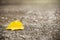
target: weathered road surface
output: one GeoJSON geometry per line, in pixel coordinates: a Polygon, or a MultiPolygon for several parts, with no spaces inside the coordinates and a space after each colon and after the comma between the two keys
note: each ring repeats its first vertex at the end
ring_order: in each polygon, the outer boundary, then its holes
{"type": "Polygon", "coordinates": [[[47,5],[8,5],[0,6],[0,40],[60,40],[60,12],[59,5],[55,4],[49,5],[51,4],[47,5]],[[9,23],[10,22],[14,20],[17,20],[15,19],[21,20],[23,22],[25,29],[23,30],[19,30],[15,31],[7,30],[5,29],[9,23]]]}

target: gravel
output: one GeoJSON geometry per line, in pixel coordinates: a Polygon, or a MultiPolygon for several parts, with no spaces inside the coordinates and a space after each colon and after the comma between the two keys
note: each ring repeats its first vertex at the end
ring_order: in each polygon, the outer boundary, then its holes
{"type": "Polygon", "coordinates": [[[59,6],[52,5],[44,7],[42,6],[40,6],[36,5],[38,6],[34,5],[30,6],[32,5],[21,5],[23,6],[19,5],[21,6],[17,5],[12,6],[14,5],[7,5],[5,6],[0,6],[0,22],[1,28],[0,26],[1,33],[0,31],[1,37],[0,35],[0,40],[60,40],[60,18],[59,20],[60,16],[60,11],[58,7],[59,6]],[[17,19],[21,21],[23,24],[25,28],[24,30],[18,30],[14,31],[8,30],[5,29],[11,21],[16,20],[17,20],[17,19]]]}

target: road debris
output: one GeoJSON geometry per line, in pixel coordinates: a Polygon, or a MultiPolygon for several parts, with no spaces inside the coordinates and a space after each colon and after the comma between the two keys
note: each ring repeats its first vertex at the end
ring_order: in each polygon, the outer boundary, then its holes
{"type": "Polygon", "coordinates": [[[16,21],[12,21],[8,26],[6,29],[17,30],[22,29],[20,30],[24,29],[24,27],[22,23],[23,22],[18,21],[20,20],[14,20],[16,21]]]}

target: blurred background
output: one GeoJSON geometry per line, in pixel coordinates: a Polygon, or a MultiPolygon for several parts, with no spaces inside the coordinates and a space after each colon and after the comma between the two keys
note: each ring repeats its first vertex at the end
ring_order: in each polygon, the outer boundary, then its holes
{"type": "Polygon", "coordinates": [[[60,40],[60,0],[0,0],[0,40],[60,40]],[[18,30],[14,31],[8,30],[5,29],[11,21],[15,21],[16,20],[20,20],[23,24],[25,28],[24,30],[18,30]]]}
{"type": "Polygon", "coordinates": [[[6,5],[7,3],[8,5],[11,4],[9,5],[16,4],[14,5],[18,4],[16,5],[21,4],[19,5],[24,4],[54,4],[59,3],[60,0],[0,0],[0,4],[2,5],[2,4],[6,5]]]}

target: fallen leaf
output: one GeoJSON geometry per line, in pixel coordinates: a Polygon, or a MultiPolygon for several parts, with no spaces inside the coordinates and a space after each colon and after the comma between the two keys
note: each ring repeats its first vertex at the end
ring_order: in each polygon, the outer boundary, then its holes
{"type": "Polygon", "coordinates": [[[17,30],[22,29],[20,30],[24,29],[24,27],[22,23],[23,22],[18,21],[20,20],[14,20],[16,21],[12,21],[8,26],[6,29],[17,30]]]}

